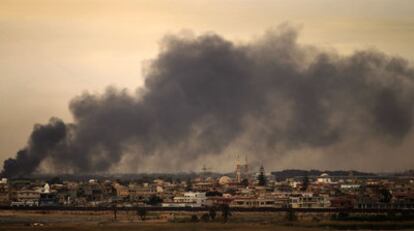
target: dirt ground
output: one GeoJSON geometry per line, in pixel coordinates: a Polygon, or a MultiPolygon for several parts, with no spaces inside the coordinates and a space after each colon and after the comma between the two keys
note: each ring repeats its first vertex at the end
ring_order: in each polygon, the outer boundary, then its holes
{"type": "Polygon", "coordinates": [[[227,224],[213,223],[209,224],[205,223],[185,223],[181,224],[163,223],[148,223],[142,224],[51,224],[38,227],[19,225],[0,225],[0,230],[15,231],[35,230],[50,231],[115,231],[162,231],[209,231],[213,230],[228,231],[265,231],[276,230],[299,231],[306,231],[321,230],[316,228],[310,228],[294,227],[270,225],[240,224],[227,224]]]}
{"type": "Polygon", "coordinates": [[[117,212],[116,221],[113,212],[109,211],[85,211],[81,212],[67,211],[26,211],[0,210],[0,231],[20,231],[33,230],[56,231],[98,231],[165,231],[208,231],[212,230],[229,231],[265,231],[276,230],[299,231],[328,230],[335,230],[339,229],[344,230],[384,230],[388,229],[397,230],[401,229],[408,230],[414,230],[414,221],[396,222],[344,222],[332,221],[328,219],[328,215],[314,214],[298,215],[297,221],[286,221],[286,214],[282,213],[259,212],[245,213],[233,213],[228,223],[224,223],[219,213],[215,221],[201,222],[192,222],[190,219],[192,215],[196,215],[200,218],[203,213],[186,212],[177,212],[173,213],[163,212],[149,212],[143,222],[134,211],[126,212],[117,212]]]}
{"type": "Polygon", "coordinates": [[[98,231],[133,231],[137,230],[142,231],[207,231],[211,230],[236,231],[254,230],[257,231],[280,230],[296,231],[307,230],[319,230],[314,229],[284,226],[273,224],[255,223],[268,215],[261,214],[259,219],[257,215],[247,216],[253,220],[247,220],[243,219],[243,223],[239,223],[244,216],[234,215],[233,220],[225,225],[219,216],[214,222],[200,222],[194,223],[189,221],[192,213],[177,213],[173,214],[163,213],[151,213],[147,214],[146,220],[142,221],[135,213],[131,212],[128,213],[122,212],[117,213],[117,220],[114,220],[114,214],[111,212],[80,212],[82,213],[57,211],[58,212],[20,211],[0,211],[0,231],[18,231],[33,230],[56,231],[98,231]]]}

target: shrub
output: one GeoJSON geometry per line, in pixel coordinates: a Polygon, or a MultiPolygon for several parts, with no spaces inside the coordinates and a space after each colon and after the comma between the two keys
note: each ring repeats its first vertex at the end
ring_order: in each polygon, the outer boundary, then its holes
{"type": "Polygon", "coordinates": [[[206,213],[201,216],[201,220],[204,222],[209,222],[210,218],[209,214],[207,213],[206,213]]]}
{"type": "Polygon", "coordinates": [[[191,222],[198,222],[199,220],[199,219],[197,215],[192,215],[191,218],[191,222]]]}

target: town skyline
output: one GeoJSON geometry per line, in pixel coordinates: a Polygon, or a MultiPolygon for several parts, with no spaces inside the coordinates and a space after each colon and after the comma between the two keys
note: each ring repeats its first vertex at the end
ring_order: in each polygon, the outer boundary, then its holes
{"type": "Polygon", "coordinates": [[[222,230],[233,231],[308,230],[414,230],[414,0],[76,0],[0,0],[0,230],[147,231],[193,231],[222,230]]]}

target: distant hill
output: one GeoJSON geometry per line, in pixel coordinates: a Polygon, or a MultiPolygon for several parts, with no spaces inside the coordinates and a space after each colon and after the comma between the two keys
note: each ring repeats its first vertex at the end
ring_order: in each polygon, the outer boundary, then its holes
{"type": "Polygon", "coordinates": [[[124,173],[90,174],[33,174],[23,179],[34,179],[51,180],[55,178],[62,180],[86,181],[90,179],[105,180],[119,180],[125,182],[129,181],[144,182],[150,182],[156,179],[160,179],[165,180],[170,182],[175,181],[183,181],[196,178],[200,176],[217,178],[223,174],[208,172],[202,173],[190,172],[179,172],[175,173],[124,173]]]}
{"type": "Polygon", "coordinates": [[[306,170],[290,169],[286,169],[288,170],[276,171],[271,172],[272,175],[279,179],[291,178],[308,176],[309,177],[315,177],[319,176],[323,173],[326,173],[331,176],[336,177],[343,177],[352,175],[357,177],[358,176],[376,176],[376,174],[356,171],[349,171],[339,170],[331,171],[311,170],[306,170]]]}

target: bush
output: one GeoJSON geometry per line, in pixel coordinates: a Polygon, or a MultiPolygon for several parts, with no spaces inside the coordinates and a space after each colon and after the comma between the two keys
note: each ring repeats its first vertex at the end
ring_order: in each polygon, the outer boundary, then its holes
{"type": "Polygon", "coordinates": [[[155,195],[151,195],[146,201],[146,204],[153,206],[155,206],[159,205],[164,201],[161,198],[155,195]]]}
{"type": "Polygon", "coordinates": [[[296,221],[297,219],[297,217],[295,213],[291,208],[287,213],[287,215],[286,219],[289,221],[296,221]]]}
{"type": "Polygon", "coordinates": [[[199,219],[197,215],[192,215],[191,218],[191,222],[198,222],[199,220],[199,219]]]}
{"type": "Polygon", "coordinates": [[[209,215],[211,220],[215,220],[216,216],[216,208],[215,207],[211,207],[209,210],[209,215]]]}
{"type": "Polygon", "coordinates": [[[339,214],[338,212],[337,219],[340,220],[347,220],[349,218],[349,214],[344,212],[340,212],[339,214]]]}
{"type": "Polygon", "coordinates": [[[137,214],[141,219],[143,221],[145,220],[147,213],[146,208],[144,207],[139,207],[137,211],[137,214]]]}
{"type": "Polygon", "coordinates": [[[210,218],[209,214],[207,213],[206,213],[201,216],[201,220],[204,222],[209,222],[210,218]]]}
{"type": "Polygon", "coordinates": [[[221,206],[223,221],[224,219],[224,223],[226,223],[231,215],[231,213],[230,208],[228,204],[224,204],[221,206]]]}

